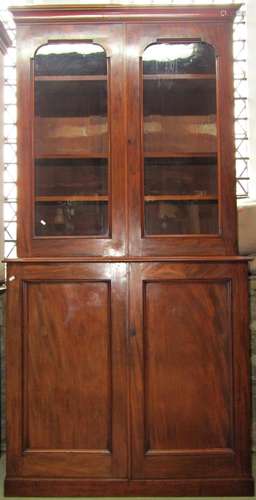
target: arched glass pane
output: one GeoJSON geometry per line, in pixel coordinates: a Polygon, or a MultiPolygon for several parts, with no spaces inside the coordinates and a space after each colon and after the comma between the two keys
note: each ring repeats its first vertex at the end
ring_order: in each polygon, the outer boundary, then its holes
{"type": "Polygon", "coordinates": [[[216,98],[216,60],[214,48],[206,43],[177,41],[152,44],[145,49],[143,56],[143,92],[144,141],[144,235],[185,234],[213,234],[218,233],[217,155],[216,98]]]}
{"type": "Polygon", "coordinates": [[[53,43],[40,47],[36,54],[34,61],[35,95],[35,140],[34,144],[35,160],[35,236],[99,236],[104,237],[109,234],[108,196],[108,154],[107,83],[107,58],[103,47],[93,43],[53,43]]]}

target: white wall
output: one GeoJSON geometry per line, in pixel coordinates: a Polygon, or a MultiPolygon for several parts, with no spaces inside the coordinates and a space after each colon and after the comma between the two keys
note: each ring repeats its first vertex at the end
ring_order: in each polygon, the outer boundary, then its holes
{"type": "Polygon", "coordinates": [[[249,165],[250,173],[249,171],[250,179],[250,198],[256,199],[256,0],[247,0],[247,17],[248,39],[248,102],[249,132],[249,152],[250,158],[249,165]]]}
{"type": "MultiPolygon", "coordinates": [[[[0,116],[0,184],[1,188],[0,193],[0,197],[1,201],[0,206],[0,225],[1,229],[0,248],[0,260],[2,260],[4,256],[4,252],[3,248],[4,246],[2,230],[3,226],[3,140],[4,136],[3,127],[3,88],[4,84],[3,71],[3,54],[0,49],[0,107],[1,111],[0,116]]],[[[0,262],[0,279],[3,279],[3,266],[0,262]]]]}

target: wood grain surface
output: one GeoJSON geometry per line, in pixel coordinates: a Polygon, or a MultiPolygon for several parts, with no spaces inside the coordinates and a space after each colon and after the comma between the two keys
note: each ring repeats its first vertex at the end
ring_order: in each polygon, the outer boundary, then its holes
{"type": "MultiPolygon", "coordinates": [[[[18,112],[18,259],[8,259],[7,334],[7,468],[4,493],[9,496],[246,496],[254,494],[250,460],[250,380],[247,258],[237,255],[233,117],[232,22],[238,6],[178,7],[52,5],[12,8],[17,26],[18,112]],[[145,114],[145,138],[143,119],[143,85],[152,90],[158,81],[143,77],[141,56],[147,46],[157,43],[199,43],[211,44],[216,54],[216,94],[212,72],[204,74],[207,89],[214,89],[214,108],[194,113],[196,101],[190,104],[188,116],[178,112],[179,103],[174,103],[175,113],[155,112],[155,102],[150,102],[145,114]],[[38,48],[51,43],[77,43],[82,40],[99,45],[106,51],[108,63],[107,80],[99,73],[95,86],[107,86],[107,113],[96,113],[95,123],[91,123],[93,114],[82,110],[72,115],[72,102],[65,103],[67,116],[63,119],[58,102],[53,117],[42,96],[39,108],[35,106],[34,89],[62,86],[64,94],[69,88],[93,87],[93,79],[67,74],[62,78],[39,76],[34,81],[34,58],[38,48]],[[55,203],[79,202],[81,196],[93,200],[103,199],[108,208],[108,230],[97,236],[80,232],[81,216],[77,236],[36,236],[34,206],[49,204],[56,197],[55,203]],[[161,205],[151,226],[158,225],[158,216],[168,215],[162,206],[178,202],[196,204],[190,215],[199,233],[200,225],[193,216],[200,203],[214,204],[214,218],[203,222],[208,234],[162,234],[146,232],[144,206],[161,205]],[[68,170],[72,166],[84,161],[86,173],[74,177],[70,170],[63,176],[56,171],[40,173],[43,189],[35,189],[36,169],[63,163],[68,170]],[[176,187],[171,190],[160,181],[156,190],[154,166],[156,158],[161,158],[163,178],[172,163],[176,187]],[[144,161],[150,165],[147,176],[148,188],[144,183],[144,161]],[[98,158],[104,167],[104,174],[95,173],[98,158]],[[179,168],[181,164],[185,188],[180,185],[179,168]],[[88,190],[79,190],[87,176],[88,190]],[[164,148],[158,132],[165,133],[164,148]],[[197,176],[191,167],[199,165],[197,176]],[[42,103],[44,111],[35,116],[42,103]]],[[[201,70],[195,78],[189,71],[185,78],[162,78],[164,88],[186,86],[190,79],[197,90],[201,85],[201,70]]]]}

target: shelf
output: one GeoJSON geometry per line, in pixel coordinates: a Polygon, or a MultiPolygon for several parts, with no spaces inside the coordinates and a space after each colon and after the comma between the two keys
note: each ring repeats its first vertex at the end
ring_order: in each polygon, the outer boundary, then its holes
{"type": "Polygon", "coordinates": [[[143,199],[147,202],[164,201],[216,201],[219,199],[215,196],[211,195],[201,195],[195,194],[197,195],[190,194],[192,195],[145,195],[143,199]]]}
{"type": "Polygon", "coordinates": [[[35,81],[106,81],[107,79],[107,75],[58,75],[54,76],[35,76],[35,81]]]}
{"type": "Polygon", "coordinates": [[[185,158],[196,157],[200,158],[217,157],[217,152],[184,152],[164,151],[155,151],[151,152],[144,152],[144,158],[185,158]]]}
{"type": "MultiPolygon", "coordinates": [[[[191,152],[208,153],[216,154],[217,144],[217,135],[216,118],[215,114],[205,115],[181,115],[152,114],[144,116],[144,150],[146,154],[150,156],[152,152],[161,151],[166,154],[169,152],[181,154],[186,153],[188,156],[191,152]]],[[[162,110],[164,113],[164,105],[162,110]]]]}
{"type": "Polygon", "coordinates": [[[52,155],[54,154],[44,155],[37,155],[34,159],[36,160],[35,161],[39,160],[43,160],[50,159],[48,160],[61,159],[98,159],[108,159],[108,155],[105,153],[87,153],[89,154],[83,153],[79,154],[73,153],[68,153],[66,154],[58,154],[52,155]]]}
{"type": "MultiPolygon", "coordinates": [[[[190,152],[180,152],[182,153],[169,151],[165,152],[158,151],[156,152],[144,152],[144,158],[198,158],[209,158],[207,157],[216,158],[218,153],[208,152],[204,153],[190,152]]],[[[108,154],[104,153],[90,153],[86,154],[86,153],[77,154],[70,152],[72,153],[62,154],[37,155],[34,160],[51,159],[70,159],[68,158],[77,159],[95,159],[99,158],[108,159],[108,154]]]]}
{"type": "Polygon", "coordinates": [[[45,157],[58,154],[64,156],[69,154],[74,156],[83,155],[87,152],[88,157],[100,157],[107,156],[108,146],[108,124],[107,117],[94,115],[96,116],[54,117],[40,117],[36,116],[34,121],[35,131],[35,157],[45,157]]]}
{"type": "Polygon", "coordinates": [[[196,74],[190,73],[192,74],[181,74],[183,73],[175,74],[162,74],[158,73],[160,74],[144,74],[143,76],[143,80],[157,80],[161,79],[170,80],[181,80],[179,79],[186,80],[215,80],[216,78],[216,74],[203,74],[205,73],[196,74]]]}
{"type": "Polygon", "coordinates": [[[106,195],[72,195],[58,196],[52,195],[54,196],[36,196],[35,199],[36,202],[57,202],[62,201],[67,202],[69,201],[74,202],[78,202],[82,201],[87,202],[99,202],[108,201],[108,196],[106,195]]]}

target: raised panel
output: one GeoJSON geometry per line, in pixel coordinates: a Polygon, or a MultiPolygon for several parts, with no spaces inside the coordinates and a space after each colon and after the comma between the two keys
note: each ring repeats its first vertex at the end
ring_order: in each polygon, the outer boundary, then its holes
{"type": "Polygon", "coordinates": [[[29,450],[38,449],[46,450],[75,449],[110,451],[112,446],[111,439],[111,355],[110,288],[108,282],[50,282],[26,283],[27,313],[27,324],[24,330],[24,350],[26,358],[25,373],[25,423],[24,448],[29,450]]]}
{"type": "Polygon", "coordinates": [[[244,474],[249,463],[248,432],[249,402],[244,402],[248,387],[247,371],[248,367],[247,281],[246,266],[237,263],[183,262],[175,261],[171,263],[131,263],[131,290],[130,295],[131,321],[131,357],[132,361],[131,378],[132,452],[132,478],[137,479],[167,479],[229,477],[244,474]],[[240,394],[239,399],[233,394],[240,394]]]}
{"type": "Polygon", "coordinates": [[[115,264],[72,262],[37,262],[36,264],[22,263],[9,264],[8,317],[8,416],[8,435],[7,472],[8,476],[52,478],[114,479],[127,477],[127,404],[126,321],[126,264],[115,264]]]}
{"type": "Polygon", "coordinates": [[[230,361],[231,357],[230,290],[229,282],[212,281],[207,282],[179,280],[181,281],[144,282],[144,349],[145,391],[145,452],[185,450],[213,450],[232,447],[232,385],[230,361]]]}

